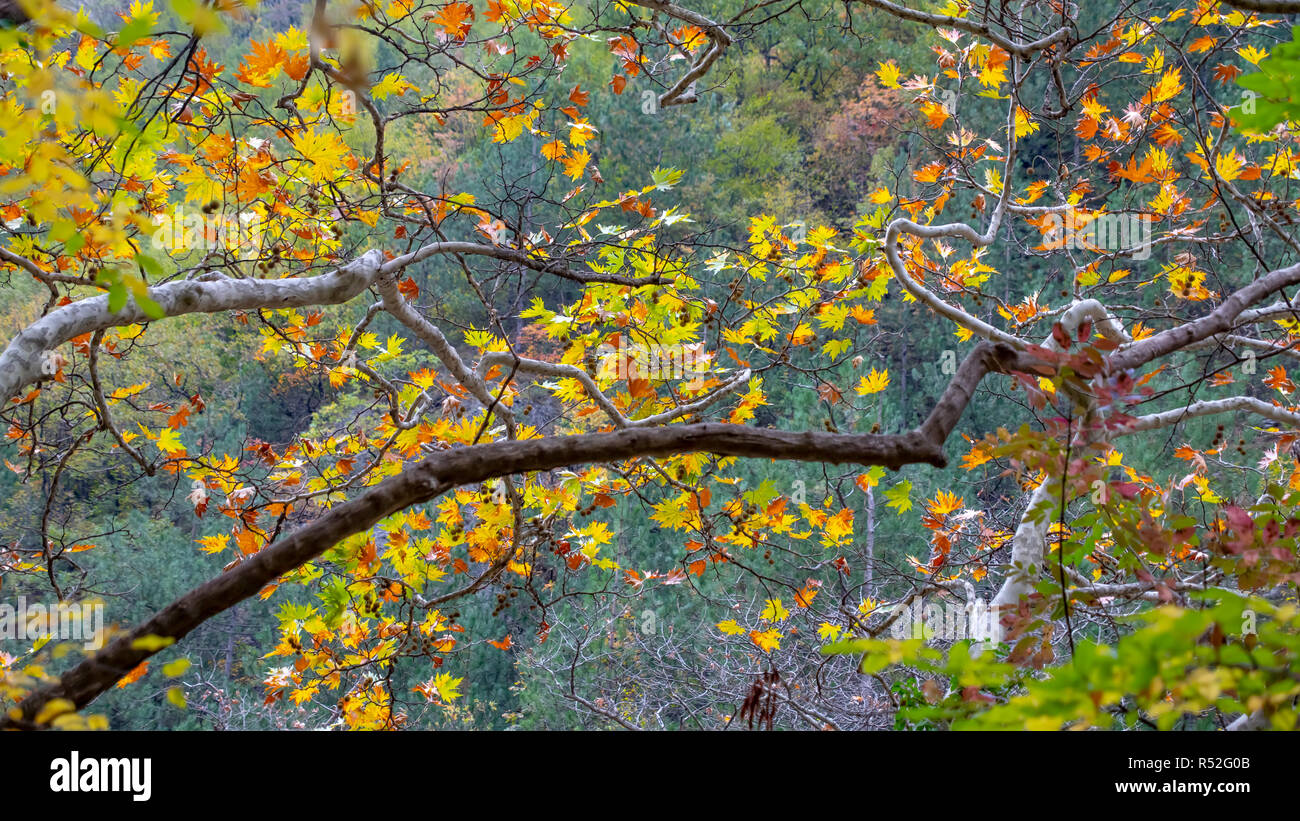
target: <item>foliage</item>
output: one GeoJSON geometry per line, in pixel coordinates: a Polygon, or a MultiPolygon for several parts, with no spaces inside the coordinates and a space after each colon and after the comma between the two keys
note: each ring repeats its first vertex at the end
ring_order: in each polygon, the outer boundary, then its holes
{"type": "Polygon", "coordinates": [[[0,30],[0,219],[6,440],[0,587],[10,597],[104,604],[132,671],[91,694],[69,693],[59,675],[89,662],[76,644],[36,640],[0,650],[0,692],[11,723],[80,727],[477,727],[1154,728],[1227,726],[1240,713],[1289,730],[1296,722],[1300,400],[1287,370],[1300,329],[1287,297],[1296,276],[1292,43],[1275,43],[1277,21],[1208,1],[1087,10],[1069,27],[1048,7],[1025,9],[1012,27],[955,3],[931,29],[875,8],[825,3],[769,11],[725,0],[696,7],[505,2],[170,4],[138,1],[36,9],[26,25],[0,30]],[[964,608],[988,597],[998,606],[1005,642],[982,650],[951,636],[886,639],[902,606],[964,608]],[[258,586],[184,632],[130,634],[176,601],[214,596],[205,579],[258,578],[258,586]],[[256,576],[300,536],[340,522],[325,541],[268,577],[256,576]],[[476,457],[451,476],[435,469],[463,452],[476,457]],[[422,496],[385,496],[421,475],[422,496]],[[1239,103],[1233,82],[1262,96],[1239,103]]]}

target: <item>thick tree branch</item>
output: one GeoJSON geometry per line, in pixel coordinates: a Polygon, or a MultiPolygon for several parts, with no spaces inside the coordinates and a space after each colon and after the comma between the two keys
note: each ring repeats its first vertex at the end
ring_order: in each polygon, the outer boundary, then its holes
{"type": "Polygon", "coordinates": [[[1300,0],[1224,0],[1225,5],[1248,11],[1270,14],[1288,14],[1300,12],[1300,0]]]}
{"type": "Polygon", "coordinates": [[[1268,402],[1250,396],[1238,396],[1221,399],[1196,402],[1185,407],[1139,417],[1116,435],[1133,433],[1165,427],[1188,419],[1228,412],[1257,414],[1292,429],[1300,429],[1300,415],[1268,402]]]}
{"type": "Polygon", "coordinates": [[[1300,282],[1300,263],[1284,268],[1275,270],[1234,292],[1210,313],[1201,318],[1169,329],[1123,347],[1110,357],[1110,367],[1115,370],[1134,369],[1207,338],[1233,329],[1237,319],[1247,308],[1281,289],[1300,282]]]}

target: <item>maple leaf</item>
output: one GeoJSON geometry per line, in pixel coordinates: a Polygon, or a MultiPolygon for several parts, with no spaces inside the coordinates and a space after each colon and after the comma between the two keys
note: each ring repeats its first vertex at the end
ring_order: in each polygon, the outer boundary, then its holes
{"type": "Polygon", "coordinates": [[[760,632],[751,630],[749,634],[749,638],[757,647],[765,652],[771,652],[780,648],[780,644],[781,632],[774,628],[769,630],[760,632]]]}
{"type": "Polygon", "coordinates": [[[899,81],[901,73],[894,60],[891,59],[886,62],[879,63],[879,67],[876,72],[880,82],[884,87],[894,89],[901,88],[899,81]]]}
{"type": "Polygon", "coordinates": [[[833,640],[839,637],[843,630],[841,626],[832,624],[828,622],[822,622],[818,628],[818,636],[824,640],[833,640]]]}
{"type": "Polygon", "coordinates": [[[1162,123],[1157,129],[1153,136],[1157,143],[1162,146],[1167,147],[1182,143],[1183,137],[1181,133],[1169,123],[1162,123]]]}
{"type": "Polygon", "coordinates": [[[913,174],[913,178],[918,182],[926,183],[933,182],[937,182],[942,174],[947,170],[947,165],[940,161],[935,161],[923,166],[913,174]]]}
{"type": "Polygon", "coordinates": [[[116,684],[117,688],[121,689],[138,680],[147,673],[149,666],[148,660],[144,660],[138,665],[121,678],[116,684]]]}
{"type": "Polygon", "coordinates": [[[934,499],[926,504],[931,514],[937,517],[945,516],[950,513],[960,508],[964,505],[964,499],[946,491],[940,490],[934,499]]]}
{"type": "Polygon", "coordinates": [[[288,61],[288,52],[269,39],[266,43],[251,42],[252,52],[245,57],[236,75],[240,82],[257,87],[269,87],[272,80],[288,61]]]}
{"type": "Polygon", "coordinates": [[[1032,120],[1028,111],[1021,107],[1017,106],[1014,121],[1014,130],[1016,138],[1021,138],[1037,132],[1041,126],[1032,120]]]}
{"type": "Polygon", "coordinates": [[[745,628],[741,627],[735,620],[728,619],[718,623],[716,625],[720,631],[727,635],[740,635],[745,633],[745,628]]]}
{"type": "Polygon", "coordinates": [[[456,40],[464,40],[469,33],[474,19],[474,7],[470,3],[454,2],[442,8],[437,12],[427,12],[423,15],[424,19],[432,20],[436,25],[440,26],[445,34],[449,37],[456,40]]]}
{"type": "Polygon", "coordinates": [[[1226,181],[1232,181],[1242,176],[1244,161],[1234,150],[1230,149],[1226,152],[1220,152],[1215,159],[1215,168],[1217,175],[1226,181]]]}
{"type": "Polygon", "coordinates": [[[539,152],[548,159],[555,160],[562,158],[567,153],[567,148],[563,141],[557,139],[542,145],[539,152]]]}
{"type": "Polygon", "coordinates": [[[783,621],[789,617],[789,613],[782,603],[781,599],[768,599],[762,612],[760,618],[767,621],[776,622],[783,621]]]}
{"type": "Polygon", "coordinates": [[[394,72],[389,72],[381,82],[372,87],[371,94],[375,99],[383,100],[390,96],[400,95],[408,91],[418,91],[417,87],[400,75],[394,72]]]}
{"type": "Polygon", "coordinates": [[[949,117],[948,111],[942,104],[932,101],[928,101],[920,106],[921,112],[926,118],[928,126],[933,129],[941,128],[949,117]]]}
{"type": "Polygon", "coordinates": [[[309,163],[305,171],[307,178],[317,183],[332,179],[337,176],[344,157],[349,150],[335,132],[326,132],[318,133],[309,129],[293,135],[291,141],[295,149],[309,163]]]}
{"type": "Polygon", "coordinates": [[[1268,57],[1268,51],[1256,48],[1254,45],[1248,45],[1237,50],[1237,53],[1248,62],[1254,65],[1258,65],[1260,61],[1268,57]]]}
{"type": "Polygon", "coordinates": [[[687,508],[685,495],[674,499],[668,499],[654,506],[654,511],[649,518],[665,527],[669,527],[675,530],[683,528],[692,520],[693,516],[687,508]]]}
{"type": "Polygon", "coordinates": [[[188,425],[189,417],[191,410],[191,406],[188,402],[180,406],[177,411],[169,416],[167,421],[169,427],[174,428],[184,427],[188,425]]]}
{"type": "Polygon", "coordinates": [[[444,702],[450,702],[463,696],[459,689],[464,680],[464,677],[454,677],[449,673],[439,673],[433,678],[432,685],[444,702]]]}
{"type": "Polygon", "coordinates": [[[1156,84],[1141,100],[1143,105],[1150,105],[1160,103],[1173,98],[1184,90],[1184,85],[1181,79],[1181,71],[1175,67],[1165,72],[1156,84]]]}
{"type": "Polygon", "coordinates": [[[962,458],[962,467],[967,471],[972,470],[977,467],[990,461],[991,457],[988,450],[981,445],[975,444],[962,458]]]}
{"type": "Polygon", "coordinates": [[[159,433],[155,443],[159,450],[170,456],[178,454],[184,454],[186,450],[185,446],[179,440],[177,431],[170,428],[163,428],[159,433]]]}
{"type": "Polygon", "coordinates": [[[884,477],[885,473],[884,468],[877,465],[871,467],[866,473],[862,473],[855,479],[855,483],[859,488],[865,492],[878,485],[880,480],[884,477]]]}
{"type": "Polygon", "coordinates": [[[1268,375],[1263,382],[1269,387],[1276,389],[1285,393],[1289,393],[1295,390],[1295,383],[1290,380],[1283,365],[1277,365],[1268,371],[1268,375]]]}
{"type": "Polygon", "coordinates": [[[1155,181],[1151,156],[1147,155],[1139,164],[1135,157],[1130,159],[1126,166],[1122,166],[1117,163],[1112,163],[1111,174],[1118,179],[1125,179],[1138,184],[1146,183],[1155,181]]]}
{"type": "Polygon", "coordinates": [[[858,395],[868,395],[878,393],[886,389],[890,382],[888,371],[880,371],[873,367],[870,373],[862,377],[855,390],[858,395]]]}
{"type": "Polygon", "coordinates": [[[1219,64],[1215,66],[1213,73],[1213,78],[1222,84],[1226,84],[1234,80],[1243,73],[1243,69],[1238,66],[1230,64],[1219,64]]]}
{"type": "Polygon", "coordinates": [[[818,394],[823,400],[829,404],[836,404],[842,401],[842,394],[836,387],[828,382],[822,382],[817,389],[818,394]]]}
{"type": "Polygon", "coordinates": [[[572,179],[576,179],[581,176],[587,165],[590,159],[589,153],[585,150],[577,151],[562,160],[565,170],[565,174],[572,179]]]}
{"type": "Polygon", "coordinates": [[[853,515],[851,509],[843,508],[835,515],[828,518],[823,527],[824,538],[821,543],[825,546],[839,545],[853,535],[853,515]]]}
{"type": "Polygon", "coordinates": [[[807,584],[798,591],[795,596],[795,602],[797,607],[804,609],[809,608],[813,600],[820,591],[816,588],[821,582],[807,584]]]}
{"type": "Polygon", "coordinates": [[[913,483],[905,479],[893,487],[885,491],[884,495],[887,500],[887,506],[895,509],[900,513],[907,513],[912,507],[912,502],[910,498],[913,483]]]}

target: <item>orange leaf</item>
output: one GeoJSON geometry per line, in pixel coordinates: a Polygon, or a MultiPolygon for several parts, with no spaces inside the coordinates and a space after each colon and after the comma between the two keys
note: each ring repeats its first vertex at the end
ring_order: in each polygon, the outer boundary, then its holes
{"type": "Polygon", "coordinates": [[[119,680],[116,685],[117,688],[123,688],[141,678],[148,670],[149,661],[143,661],[119,680]]]}
{"type": "Polygon", "coordinates": [[[423,15],[424,19],[430,19],[437,25],[450,37],[457,40],[463,40],[469,33],[474,17],[474,7],[469,3],[456,2],[445,6],[436,13],[430,12],[423,15]]]}

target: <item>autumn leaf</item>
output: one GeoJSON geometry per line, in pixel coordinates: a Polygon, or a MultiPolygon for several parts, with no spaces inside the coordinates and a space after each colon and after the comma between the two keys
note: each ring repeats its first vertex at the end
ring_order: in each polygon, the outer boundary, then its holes
{"type": "Polygon", "coordinates": [[[449,673],[439,673],[434,678],[432,683],[434,688],[443,701],[450,702],[463,696],[459,689],[465,679],[462,677],[454,677],[449,673]]]}
{"type": "Polygon", "coordinates": [[[563,160],[565,174],[572,179],[576,179],[582,175],[590,159],[589,153],[585,149],[573,153],[563,160]]]}
{"type": "Polygon", "coordinates": [[[953,494],[947,491],[940,490],[936,495],[935,499],[927,503],[927,507],[931,515],[938,517],[945,516],[962,507],[964,503],[964,499],[953,494]]]}
{"type": "Polygon", "coordinates": [[[117,681],[116,686],[119,690],[138,680],[148,672],[149,666],[148,659],[139,664],[117,681]]]}
{"type": "Polygon", "coordinates": [[[789,613],[783,605],[780,599],[768,599],[762,612],[760,618],[767,621],[776,622],[783,621],[789,617],[789,613]]]}
{"type": "Polygon", "coordinates": [[[443,7],[437,12],[427,12],[422,16],[442,28],[443,33],[450,38],[457,40],[464,40],[469,33],[474,19],[474,8],[472,4],[461,2],[453,2],[443,7]]]}
{"type": "Polygon", "coordinates": [[[170,456],[186,453],[186,448],[179,440],[177,431],[170,428],[163,428],[159,433],[155,443],[159,450],[170,456]]]}
{"type": "Polygon", "coordinates": [[[349,151],[335,132],[318,132],[308,129],[295,133],[291,138],[292,145],[308,163],[304,171],[308,179],[318,183],[332,179],[337,176],[344,157],[349,151]]]}
{"type": "MultiPolygon", "coordinates": [[[[561,140],[553,140],[541,146],[540,153],[549,160],[557,160],[563,157],[567,151],[566,145],[561,140]]],[[[580,177],[581,171],[578,172],[580,177]]]]}
{"type": "Polygon", "coordinates": [[[899,82],[900,76],[900,71],[894,60],[880,63],[876,73],[882,86],[889,88],[896,89],[901,87],[899,82]]]}
{"type": "Polygon", "coordinates": [[[1269,370],[1267,376],[1264,380],[1264,384],[1269,387],[1280,391],[1284,393],[1290,393],[1295,390],[1295,383],[1290,380],[1287,374],[1285,367],[1281,365],[1277,365],[1269,370]]]}
{"type": "Polygon", "coordinates": [[[774,628],[766,631],[750,631],[749,636],[754,645],[765,652],[771,652],[780,648],[780,643],[781,633],[778,629],[774,628]]]}
{"type": "Polygon", "coordinates": [[[1219,64],[1215,66],[1213,73],[1213,78],[1221,84],[1226,84],[1234,80],[1243,73],[1243,69],[1238,66],[1230,64],[1219,64]]]}
{"type": "Polygon", "coordinates": [[[921,112],[926,118],[928,126],[933,129],[941,128],[948,118],[949,114],[947,110],[942,104],[933,101],[929,101],[921,105],[921,112]]]}
{"type": "Polygon", "coordinates": [[[288,59],[286,51],[269,39],[266,43],[251,42],[252,52],[245,57],[236,76],[243,83],[257,87],[269,87],[273,78],[278,74],[288,59]]]}
{"type": "Polygon", "coordinates": [[[728,619],[720,622],[716,625],[720,631],[727,635],[740,635],[745,633],[745,628],[741,627],[735,620],[728,619]]]}
{"type": "Polygon", "coordinates": [[[870,373],[862,377],[855,390],[858,395],[870,395],[884,391],[888,386],[890,381],[888,371],[880,371],[873,367],[870,373]]]}

